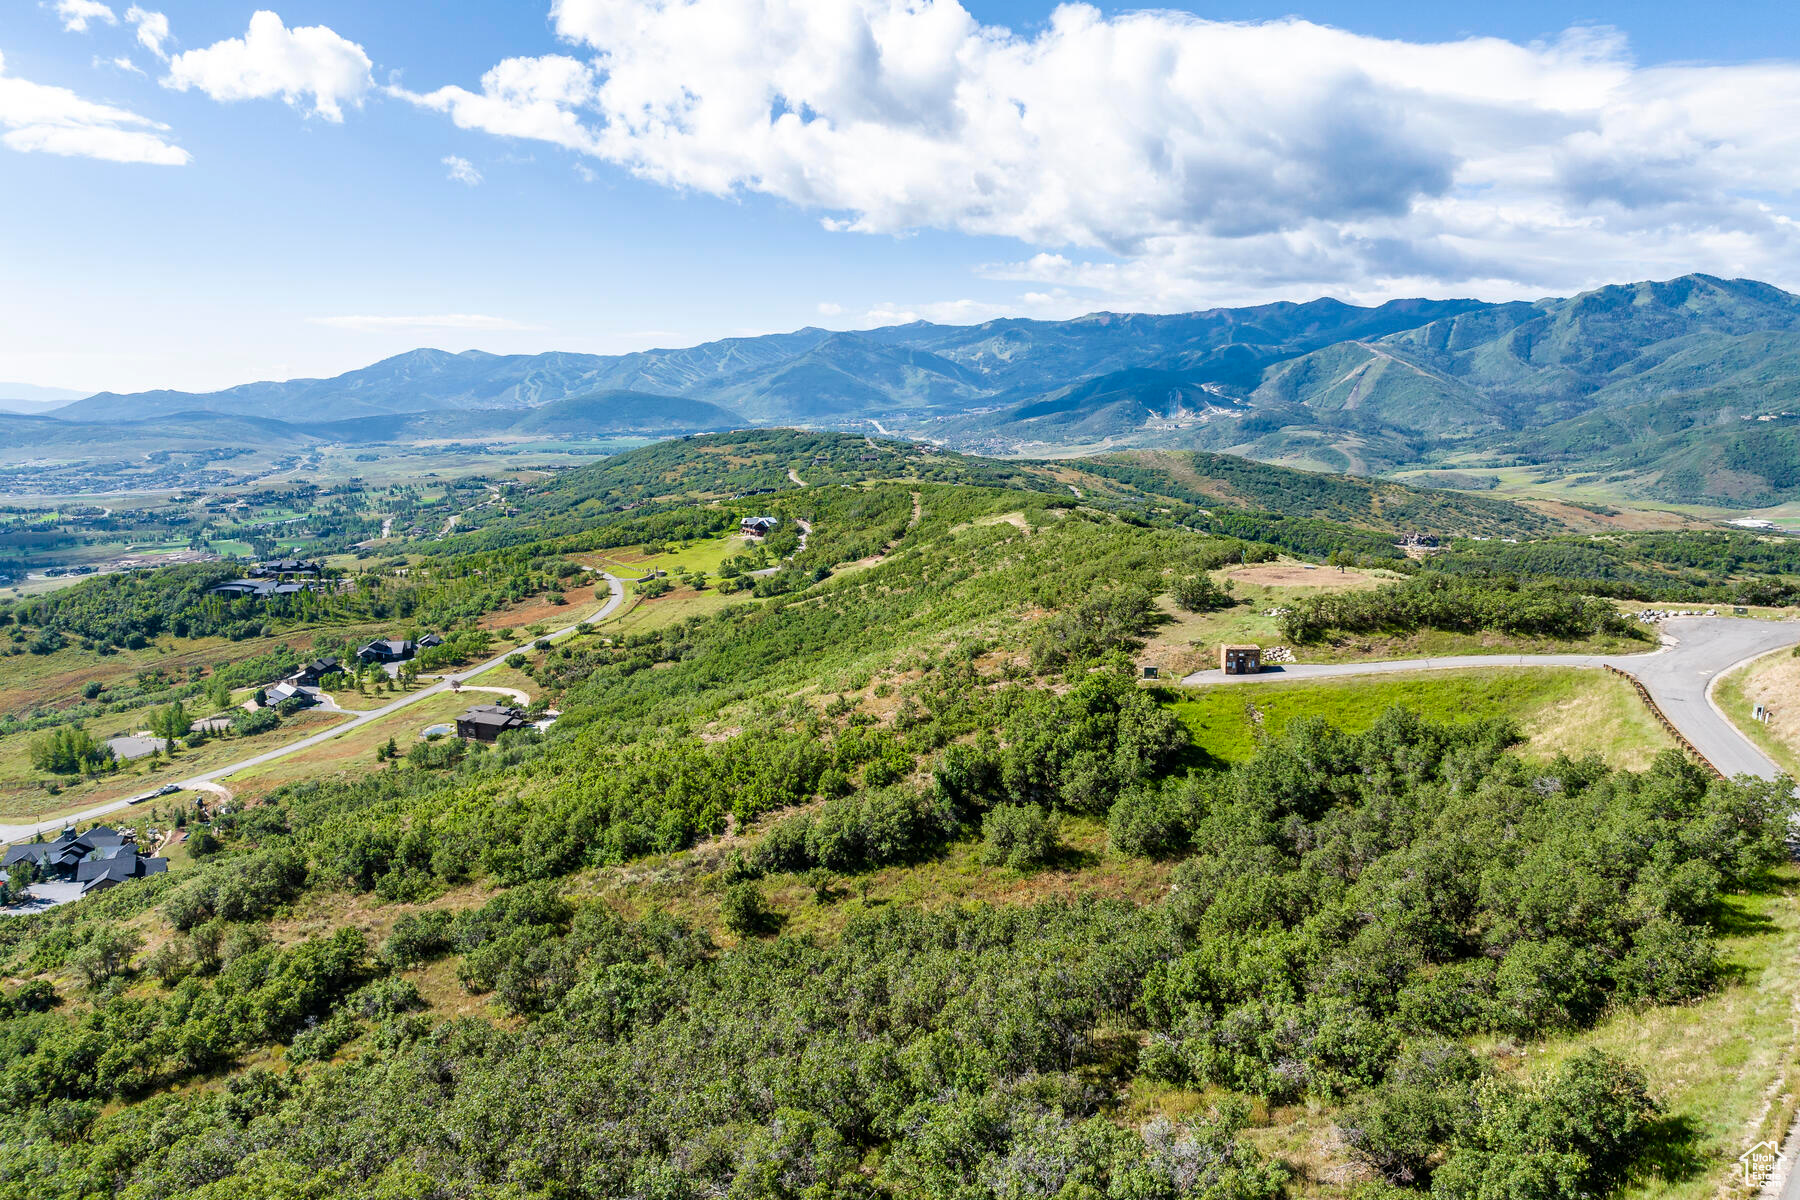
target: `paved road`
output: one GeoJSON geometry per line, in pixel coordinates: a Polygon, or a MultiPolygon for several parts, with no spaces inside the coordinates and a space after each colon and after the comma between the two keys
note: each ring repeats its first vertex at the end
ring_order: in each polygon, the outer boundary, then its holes
{"type": "Polygon", "coordinates": [[[1616,667],[1638,678],[1677,728],[1725,775],[1748,774],[1772,779],[1780,770],[1724,717],[1710,699],[1711,685],[1721,673],[1752,658],[1800,642],[1800,622],[1700,617],[1671,619],[1664,624],[1666,644],[1655,652],[1621,655],[1474,655],[1359,663],[1276,665],[1257,675],[1228,676],[1217,670],[1200,671],[1181,680],[1187,686],[1241,684],[1450,669],[1516,667],[1616,667]]]}
{"type": "MultiPolygon", "coordinates": [[[[351,720],[300,740],[195,776],[175,781],[175,787],[192,790],[255,766],[266,764],[318,745],[433,696],[451,690],[451,682],[461,683],[501,666],[514,649],[509,647],[506,651],[478,665],[442,678],[439,682],[403,696],[380,708],[356,714],[351,720]]],[[[59,829],[65,825],[92,820],[130,807],[137,798],[128,797],[105,803],[81,812],[32,825],[0,825],[0,844],[27,840],[40,831],[59,829]]],[[[546,635],[553,638],[571,633],[582,623],[600,621],[614,613],[625,597],[620,579],[602,571],[611,595],[601,608],[586,618],[546,635]]]]}

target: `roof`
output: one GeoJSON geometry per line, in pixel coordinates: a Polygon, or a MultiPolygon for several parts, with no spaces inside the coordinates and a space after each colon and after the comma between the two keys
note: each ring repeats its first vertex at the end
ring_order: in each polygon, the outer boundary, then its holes
{"type": "Polygon", "coordinates": [[[1260,651],[1260,646],[1255,644],[1223,644],[1220,648],[1224,651],[1260,651]]]}
{"type": "Polygon", "coordinates": [[[503,728],[516,726],[524,724],[524,715],[519,709],[490,705],[473,706],[459,718],[459,722],[482,726],[490,726],[503,728]]]}
{"type": "Polygon", "coordinates": [[[414,643],[407,639],[392,638],[374,640],[361,647],[362,651],[383,651],[395,654],[403,654],[413,647],[414,643]]]}

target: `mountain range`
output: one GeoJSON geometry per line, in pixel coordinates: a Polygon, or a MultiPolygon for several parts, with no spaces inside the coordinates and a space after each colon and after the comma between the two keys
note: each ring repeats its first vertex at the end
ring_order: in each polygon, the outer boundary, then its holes
{"type": "Polygon", "coordinates": [[[1521,465],[1592,478],[1659,499],[1760,506],[1800,494],[1800,298],[1765,283],[1693,275],[1523,303],[1413,299],[1364,308],[1327,299],[1170,315],[1099,313],[1063,322],[1008,319],[967,326],[914,323],[855,333],[814,329],[614,356],[413,351],[331,379],[254,383],[215,392],[98,393],[43,415],[0,415],[0,447],[129,443],[139,438],[221,439],[250,420],[267,436],[322,443],[669,434],[775,424],[885,431],[984,453],[1062,454],[1129,447],[1204,449],[1320,469],[1376,475],[1405,467],[1472,468],[1521,465]]]}

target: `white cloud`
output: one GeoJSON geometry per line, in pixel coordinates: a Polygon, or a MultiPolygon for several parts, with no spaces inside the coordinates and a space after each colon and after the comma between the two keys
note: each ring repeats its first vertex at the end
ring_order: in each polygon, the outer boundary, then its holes
{"type": "Polygon", "coordinates": [[[1527,294],[1607,278],[1693,269],[1800,275],[1800,63],[1640,68],[1617,33],[1583,28],[1528,46],[1489,37],[1423,44],[1364,36],[1295,19],[1233,24],[1156,10],[1107,16],[1084,4],[1066,4],[1029,36],[979,24],[956,0],[552,0],[554,30],[582,53],[504,60],[473,91],[453,86],[402,97],[448,114],[461,127],[551,142],[669,185],[721,195],[761,192],[818,212],[831,228],[893,235],[927,227],[1007,237],[1070,257],[1070,269],[1044,274],[1026,262],[995,269],[1009,277],[1177,303],[1308,289],[1388,295],[1406,288],[1505,287],[1527,294]]]}
{"type": "Polygon", "coordinates": [[[115,69],[128,73],[140,75],[147,74],[127,56],[120,56],[104,59],[96,55],[92,62],[95,67],[110,66],[115,69]]]}
{"type": "Polygon", "coordinates": [[[40,152],[129,163],[183,165],[191,161],[188,152],[166,140],[167,126],[122,109],[86,100],[66,88],[37,84],[4,74],[4,57],[0,58],[0,143],[18,152],[40,152]]]}
{"type": "MultiPolygon", "coordinates": [[[[344,105],[359,106],[372,84],[370,60],[361,47],[323,26],[286,28],[277,13],[259,10],[251,17],[246,35],[171,57],[164,85],[181,90],[197,88],[219,102],[279,97],[295,108],[310,106],[312,114],[333,122],[342,122],[344,105]]],[[[139,23],[140,39],[149,23],[139,23]]]]}
{"type": "Polygon", "coordinates": [[[390,93],[421,106],[448,114],[457,127],[549,142],[572,149],[599,154],[600,147],[574,110],[596,100],[597,77],[592,67],[567,56],[505,59],[484,75],[480,94],[450,85],[422,95],[395,86],[390,93]]]}
{"type": "Polygon", "coordinates": [[[55,11],[62,21],[65,30],[71,32],[85,32],[92,21],[99,21],[109,25],[117,24],[117,17],[109,6],[96,0],[56,0],[55,11]]]}
{"type": "Polygon", "coordinates": [[[834,302],[820,302],[817,306],[817,312],[822,316],[831,317],[843,314],[845,310],[843,306],[834,302]]]}
{"type": "Polygon", "coordinates": [[[158,58],[166,60],[168,56],[164,47],[170,39],[170,29],[168,19],[164,13],[147,10],[134,4],[126,12],[125,19],[135,27],[138,43],[158,58]]]}
{"type": "Polygon", "coordinates": [[[442,158],[442,164],[448,168],[448,179],[473,187],[483,182],[483,176],[473,163],[462,157],[453,155],[442,158]]]}
{"type": "Polygon", "coordinates": [[[528,331],[535,327],[497,316],[478,314],[441,314],[408,316],[349,315],[309,318],[311,324],[362,332],[390,332],[442,330],[488,332],[528,331]]]}

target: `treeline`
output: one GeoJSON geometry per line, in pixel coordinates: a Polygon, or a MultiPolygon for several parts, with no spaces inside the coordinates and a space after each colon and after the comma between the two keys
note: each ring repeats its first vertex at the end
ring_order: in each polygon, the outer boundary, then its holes
{"type": "Polygon", "coordinates": [[[1414,488],[1355,476],[1285,468],[1231,455],[1191,452],[1181,456],[1199,487],[1167,470],[1133,461],[1129,455],[1083,460],[1081,469],[1149,495],[1174,498],[1221,516],[1233,508],[1253,510],[1264,516],[1298,517],[1395,533],[1527,533],[1550,529],[1553,523],[1529,509],[1502,500],[1414,488]]]}
{"type": "Polygon", "coordinates": [[[1295,643],[1317,642],[1332,634],[1408,633],[1423,629],[1469,633],[1491,630],[1517,635],[1576,640],[1600,635],[1643,636],[1642,631],[1607,602],[1550,582],[1523,585],[1510,578],[1478,579],[1429,573],[1371,590],[1325,593],[1296,600],[1279,618],[1283,637],[1295,643]]]}
{"type": "Polygon", "coordinates": [[[1597,537],[1565,537],[1523,542],[1459,542],[1429,559],[1429,570],[1445,574],[1560,581],[1566,586],[1596,595],[1650,602],[1718,602],[1783,605],[1800,602],[1800,539],[1717,531],[1686,531],[1597,537]]]}

